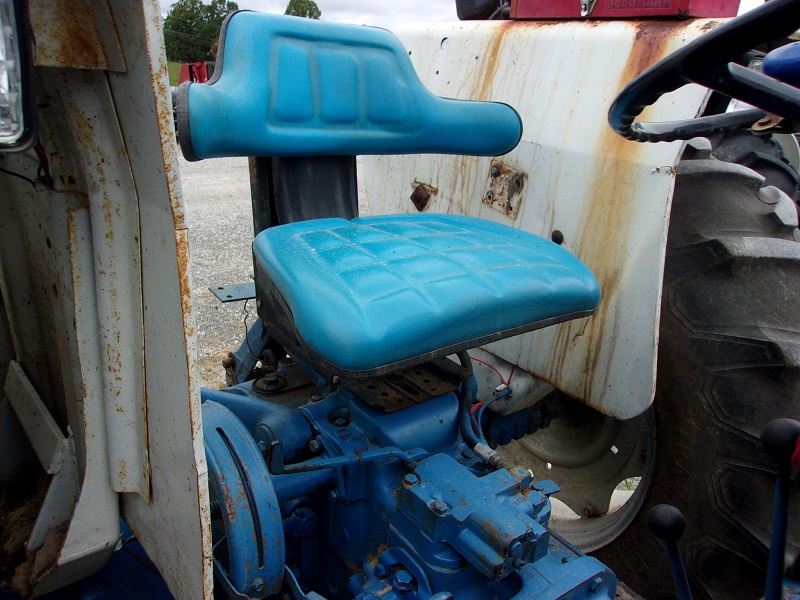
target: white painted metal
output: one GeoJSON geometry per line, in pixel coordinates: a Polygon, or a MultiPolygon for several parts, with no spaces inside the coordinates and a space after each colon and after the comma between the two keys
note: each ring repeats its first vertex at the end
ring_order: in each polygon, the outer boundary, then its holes
{"type": "Polygon", "coordinates": [[[78,471],[73,438],[64,436],[17,361],[11,361],[4,387],[4,391],[45,471],[53,476],[45,500],[27,544],[27,550],[32,551],[38,550],[44,543],[49,530],[62,524],[69,520],[78,495],[78,471]]]}
{"type": "Polygon", "coordinates": [[[36,62],[38,66],[124,71],[125,63],[118,36],[118,30],[114,23],[107,2],[99,2],[91,0],[29,0],[32,29],[36,32],[36,62]]]}
{"type": "Polygon", "coordinates": [[[189,266],[188,232],[185,220],[185,206],[180,185],[160,9],[157,0],[132,3],[127,0],[115,0],[109,4],[125,53],[127,73],[109,75],[110,88],[120,109],[117,114],[136,188],[141,227],[141,252],[148,435],[151,476],[151,498],[148,504],[140,496],[123,495],[123,514],[177,598],[196,599],[213,597],[213,582],[207,473],[200,411],[195,319],[193,310],[189,266]]]}
{"type": "MultiPolygon", "coordinates": [[[[209,506],[199,400],[195,338],[188,267],[188,241],[178,171],[159,5],[155,0],[68,3],[61,0],[31,0],[40,68],[36,71],[42,133],[39,154],[0,155],[0,181],[5,193],[0,208],[0,288],[5,319],[0,319],[0,349],[6,361],[11,354],[35,391],[21,395],[20,412],[35,410],[34,428],[50,414],[50,430],[72,440],[76,475],[68,491],[56,495],[71,504],[66,519],[52,517],[47,498],[31,550],[44,538],[29,584],[37,594],[81,578],[101,567],[119,540],[119,508],[178,599],[213,597],[209,506]]],[[[17,457],[3,467],[5,476],[21,458],[17,457]]],[[[15,425],[4,418],[3,432],[15,425]]]]}
{"type": "MultiPolygon", "coordinates": [[[[498,160],[527,175],[515,219],[483,204],[488,185],[491,159],[438,156],[363,157],[359,177],[372,214],[414,212],[409,196],[418,182],[436,189],[427,211],[469,214],[511,225],[549,238],[555,229],[563,233],[565,247],[582,259],[598,276],[604,298],[595,316],[491,344],[487,349],[606,413],[622,419],[641,414],[653,399],[662,270],[674,171],[681,149],[681,143],[639,144],[621,139],[607,127],[607,108],[622,86],[650,64],[715,25],[712,21],[603,22],[602,28],[591,22],[484,22],[438,23],[399,32],[422,81],[436,94],[451,98],[503,101],[515,107],[522,117],[524,133],[518,148],[498,160]]],[[[643,119],[666,120],[695,117],[704,103],[705,91],[691,85],[644,112],[643,119]]]]}
{"type": "Polygon", "coordinates": [[[70,117],[70,138],[83,141],[75,149],[87,181],[94,259],[95,286],[101,348],[100,362],[106,405],[105,416],[108,436],[109,471],[114,491],[138,493],[148,499],[150,491],[144,392],[141,270],[139,219],[135,184],[131,175],[124,142],[121,138],[113,99],[103,72],[84,72],[64,70],[61,86],[61,98],[70,117]]]}

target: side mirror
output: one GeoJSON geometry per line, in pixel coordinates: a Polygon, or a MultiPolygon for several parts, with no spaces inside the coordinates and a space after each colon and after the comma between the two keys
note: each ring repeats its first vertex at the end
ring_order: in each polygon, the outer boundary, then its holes
{"type": "Polygon", "coordinates": [[[36,139],[36,106],[33,85],[33,64],[32,37],[26,0],[0,0],[0,152],[21,152],[31,147],[36,139]]]}

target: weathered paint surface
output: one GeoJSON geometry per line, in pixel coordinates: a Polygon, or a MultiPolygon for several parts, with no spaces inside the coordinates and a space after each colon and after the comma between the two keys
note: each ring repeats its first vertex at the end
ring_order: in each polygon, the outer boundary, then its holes
{"type": "Polygon", "coordinates": [[[72,433],[80,476],[79,493],[70,522],[43,529],[48,554],[35,557],[48,578],[35,580],[37,593],[91,573],[101,567],[119,539],[119,508],[177,598],[212,598],[213,590],[207,474],[201,427],[194,321],[188,263],[188,239],[179,179],[159,4],[154,0],[68,3],[60,0],[32,0],[38,64],[37,77],[42,144],[26,155],[0,155],[6,202],[0,203],[0,285],[16,357],[61,431],[72,433]]]}
{"type": "Polygon", "coordinates": [[[105,416],[108,435],[109,470],[113,489],[119,492],[133,492],[149,499],[150,492],[144,387],[141,272],[139,218],[135,184],[132,179],[126,151],[119,132],[113,100],[102,73],[90,71],[64,73],[61,97],[70,119],[72,138],[78,141],[79,158],[87,181],[94,255],[95,286],[101,348],[101,363],[106,407],[105,416]]]}
{"type": "Polygon", "coordinates": [[[126,107],[117,113],[137,192],[140,220],[147,432],[151,473],[151,496],[148,504],[140,496],[123,495],[123,514],[177,599],[213,598],[213,576],[207,470],[201,422],[195,319],[192,305],[188,237],[185,219],[185,206],[180,185],[160,9],[157,0],[132,3],[127,0],[115,0],[109,3],[126,57],[126,74],[109,73],[109,83],[118,106],[126,107]]]}
{"type": "MultiPolygon", "coordinates": [[[[675,165],[681,150],[680,143],[645,145],[627,142],[610,131],[606,118],[608,107],[620,88],[646,67],[717,23],[708,21],[628,22],[501,22],[435,24],[399,33],[421,78],[433,92],[446,97],[500,101],[514,106],[522,117],[524,132],[518,148],[499,159],[506,168],[525,174],[516,209],[505,214],[486,204],[487,179],[493,158],[432,156],[406,157],[363,157],[359,177],[373,214],[416,211],[408,196],[413,182],[423,182],[438,189],[426,210],[430,212],[464,213],[503,223],[549,238],[556,230],[562,233],[564,246],[584,261],[597,274],[604,298],[595,316],[491,344],[490,351],[611,415],[625,419],[642,413],[653,400],[662,268],[675,165]]],[[[694,117],[704,102],[705,91],[691,85],[645,111],[644,119],[663,120],[694,117]]]]}
{"type": "Polygon", "coordinates": [[[38,66],[125,71],[125,64],[115,25],[112,19],[107,2],[87,0],[30,0],[30,17],[36,40],[35,62],[38,66]]]}

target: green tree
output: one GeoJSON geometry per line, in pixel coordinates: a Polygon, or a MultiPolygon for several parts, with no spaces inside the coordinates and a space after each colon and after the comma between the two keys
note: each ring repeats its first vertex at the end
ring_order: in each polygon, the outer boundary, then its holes
{"type": "Polygon", "coordinates": [[[321,12],[314,0],[290,0],[284,14],[314,19],[320,19],[321,15],[321,12]]]}
{"type": "Polygon", "coordinates": [[[213,57],[221,25],[225,17],[238,9],[237,3],[229,0],[213,0],[207,5],[201,0],[178,0],[172,6],[164,20],[164,30],[166,51],[168,60],[178,62],[192,62],[206,60],[213,57]]]}

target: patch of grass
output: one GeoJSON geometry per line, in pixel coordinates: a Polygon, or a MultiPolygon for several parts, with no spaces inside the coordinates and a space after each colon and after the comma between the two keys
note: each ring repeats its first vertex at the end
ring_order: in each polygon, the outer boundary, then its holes
{"type": "Polygon", "coordinates": [[[170,86],[178,86],[179,82],[180,72],[181,63],[175,62],[168,62],[168,66],[169,80],[170,86]]]}

